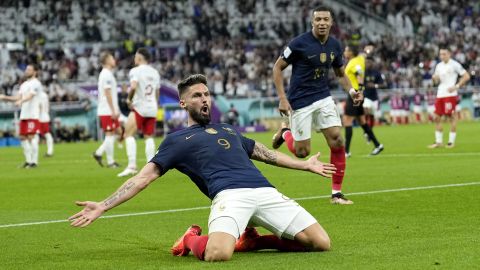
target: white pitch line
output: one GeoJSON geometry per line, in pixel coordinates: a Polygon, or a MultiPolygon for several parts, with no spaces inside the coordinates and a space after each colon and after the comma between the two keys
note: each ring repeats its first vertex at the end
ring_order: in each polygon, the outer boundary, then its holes
{"type": "Polygon", "coordinates": [[[371,158],[386,157],[436,157],[455,156],[480,156],[480,152],[466,152],[462,153],[439,153],[435,154],[427,153],[421,153],[411,154],[407,153],[401,154],[403,153],[395,154],[381,154],[377,156],[373,157],[369,156],[362,156],[365,157],[371,158]]]}
{"type": "MultiPolygon", "coordinates": [[[[344,195],[351,196],[366,195],[383,193],[387,193],[408,191],[423,190],[465,186],[480,185],[480,182],[471,182],[467,183],[449,184],[444,185],[428,186],[415,187],[405,188],[391,189],[371,191],[347,193],[344,195]]],[[[168,213],[182,212],[209,209],[211,206],[202,206],[198,207],[175,209],[171,209],[154,211],[111,215],[99,217],[104,219],[111,218],[129,217],[134,216],[150,215],[168,213]]],[[[22,223],[8,224],[0,225],[0,228],[18,227],[38,225],[44,224],[59,223],[70,222],[67,220],[51,220],[49,221],[42,221],[38,222],[22,223]]],[[[298,201],[318,199],[323,198],[328,198],[332,195],[322,195],[318,196],[312,196],[308,197],[294,198],[294,200],[298,201]]]]}

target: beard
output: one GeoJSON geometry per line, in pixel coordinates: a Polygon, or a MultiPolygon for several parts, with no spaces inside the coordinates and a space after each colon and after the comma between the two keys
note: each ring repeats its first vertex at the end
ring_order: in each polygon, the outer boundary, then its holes
{"type": "Polygon", "coordinates": [[[208,114],[202,114],[202,111],[197,111],[193,109],[187,108],[187,110],[191,118],[197,123],[203,126],[204,126],[210,123],[211,119],[211,115],[210,110],[208,110],[208,114]]]}

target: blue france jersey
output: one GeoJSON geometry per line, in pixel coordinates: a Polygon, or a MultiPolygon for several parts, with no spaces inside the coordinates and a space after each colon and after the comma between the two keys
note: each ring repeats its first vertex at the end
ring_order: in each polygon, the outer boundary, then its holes
{"type": "Polygon", "coordinates": [[[374,101],[378,100],[378,95],[376,87],[372,87],[368,86],[372,83],[375,84],[382,84],[384,80],[383,81],[383,76],[378,70],[372,69],[367,69],[365,73],[365,83],[364,97],[374,101]]]}
{"type": "Polygon", "coordinates": [[[221,191],[228,189],[243,188],[274,187],[268,181],[254,165],[250,158],[254,149],[255,141],[247,138],[238,133],[233,127],[227,124],[210,124],[205,126],[198,125],[194,125],[185,129],[169,134],[161,144],[157,153],[154,158],[150,161],[160,166],[163,174],[169,170],[175,168],[189,177],[205,195],[212,199],[221,191]]]}
{"type": "Polygon", "coordinates": [[[323,44],[313,36],[312,32],[309,31],[293,39],[284,50],[281,56],[287,63],[292,65],[292,73],[289,88],[287,92],[287,97],[291,106],[295,110],[305,107],[319,100],[330,96],[328,75],[330,67],[337,68],[343,67],[343,52],[339,41],[330,36],[324,44],[323,44]]]}

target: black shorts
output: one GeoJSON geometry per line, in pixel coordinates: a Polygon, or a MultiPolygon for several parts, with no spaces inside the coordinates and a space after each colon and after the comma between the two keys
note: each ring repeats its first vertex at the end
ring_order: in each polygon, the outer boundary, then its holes
{"type": "Polygon", "coordinates": [[[356,106],[353,105],[353,99],[349,96],[348,96],[345,107],[345,115],[350,116],[360,116],[365,114],[364,111],[364,109],[362,105],[363,104],[363,100],[362,103],[360,105],[356,106]]]}

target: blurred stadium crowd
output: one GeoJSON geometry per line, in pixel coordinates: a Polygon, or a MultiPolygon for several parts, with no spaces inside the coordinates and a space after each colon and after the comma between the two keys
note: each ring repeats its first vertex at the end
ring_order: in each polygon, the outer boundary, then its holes
{"type": "MultiPolygon", "coordinates": [[[[0,45],[0,93],[11,93],[19,84],[23,69],[29,61],[39,62],[43,71],[40,78],[47,88],[51,101],[69,101],[79,99],[74,89],[65,89],[61,83],[68,81],[86,81],[94,83],[100,70],[99,59],[100,50],[107,48],[114,52],[118,65],[115,75],[119,81],[125,81],[133,63],[132,58],[137,47],[148,47],[154,56],[153,66],[159,70],[162,77],[175,83],[187,74],[198,72],[207,74],[212,92],[230,97],[270,97],[275,95],[271,73],[272,66],[282,49],[292,37],[310,29],[310,10],[323,2],[304,0],[297,1],[213,0],[166,1],[145,0],[135,1],[96,0],[88,1],[68,0],[64,1],[42,0],[7,1],[0,2],[0,42],[20,43],[26,46],[24,50],[8,50],[5,45],[0,45]]],[[[390,25],[391,31],[381,36],[370,35],[376,30],[354,22],[352,15],[342,11],[335,14],[336,23],[331,33],[345,43],[354,42],[363,45],[371,44],[375,48],[373,53],[378,67],[385,76],[389,88],[409,88],[430,87],[438,45],[449,45],[454,58],[470,71],[472,76],[471,84],[480,85],[480,15],[480,2],[474,0],[464,1],[419,1],[381,0],[359,1],[348,1],[366,17],[374,15],[390,25]]]]}

